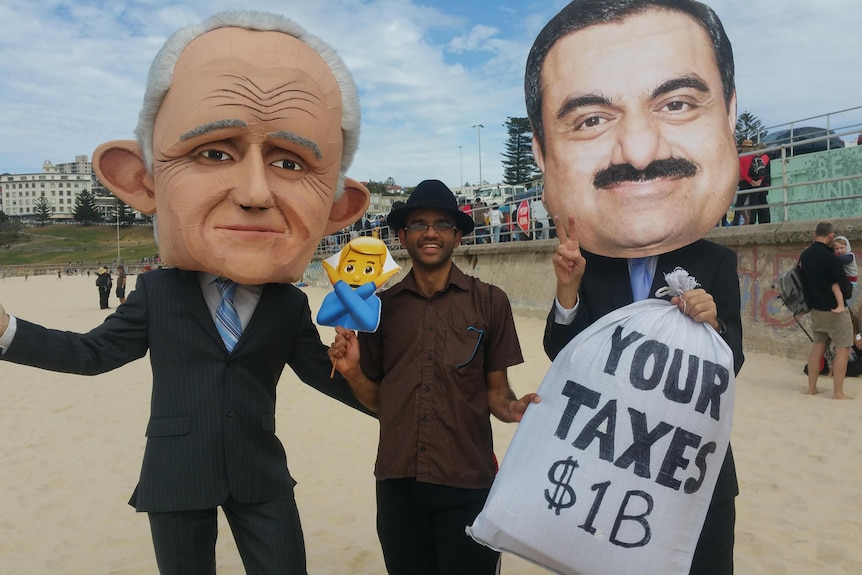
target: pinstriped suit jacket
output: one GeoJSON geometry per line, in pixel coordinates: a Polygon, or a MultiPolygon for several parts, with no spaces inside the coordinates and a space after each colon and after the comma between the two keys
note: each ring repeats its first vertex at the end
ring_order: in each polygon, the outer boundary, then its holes
{"type": "Polygon", "coordinates": [[[339,374],[329,379],[331,364],[312,319],[306,295],[290,284],[266,284],[252,318],[231,354],[226,351],[205,302],[195,272],[167,268],[138,275],[136,288],[122,305],[99,326],[85,334],[51,330],[19,319],[15,338],[2,359],[51,370],[88,375],[107,372],[150,353],[153,378],[151,413],[146,433],[147,441],[139,482],[130,502],[139,511],[177,511],[213,508],[224,502],[229,494],[240,503],[255,503],[290,497],[295,481],[290,477],[283,448],[275,433],[276,384],[286,363],[303,381],[324,393],[366,413],[339,374]]]}

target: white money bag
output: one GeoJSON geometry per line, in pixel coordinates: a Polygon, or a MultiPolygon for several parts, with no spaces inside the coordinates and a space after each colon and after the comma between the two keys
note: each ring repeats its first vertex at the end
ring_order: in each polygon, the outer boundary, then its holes
{"type": "MultiPolygon", "coordinates": [[[[541,403],[530,405],[507,450],[485,506],[468,531],[477,541],[498,550],[514,553],[555,572],[582,575],[687,575],[710,500],[729,443],[734,399],[733,357],[730,348],[709,325],[695,322],[666,300],[646,299],[610,313],[579,334],[556,357],[539,388],[541,403]]],[[[666,294],[680,294],[696,285],[683,269],[665,276],[671,286],[666,294]]]]}

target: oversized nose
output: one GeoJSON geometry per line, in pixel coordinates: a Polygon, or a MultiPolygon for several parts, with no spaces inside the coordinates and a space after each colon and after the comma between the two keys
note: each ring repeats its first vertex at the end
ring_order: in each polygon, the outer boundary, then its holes
{"type": "Polygon", "coordinates": [[[267,209],[274,206],[274,198],[268,182],[266,165],[261,154],[255,151],[245,155],[239,165],[238,181],[233,189],[232,197],[235,203],[245,210],[255,209],[267,209]]]}
{"type": "Polygon", "coordinates": [[[670,157],[670,147],[665,139],[660,122],[647,113],[639,113],[635,114],[626,114],[620,119],[616,132],[616,140],[612,156],[612,164],[616,165],[629,164],[639,170],[643,170],[651,163],[657,159],[670,157]]]}

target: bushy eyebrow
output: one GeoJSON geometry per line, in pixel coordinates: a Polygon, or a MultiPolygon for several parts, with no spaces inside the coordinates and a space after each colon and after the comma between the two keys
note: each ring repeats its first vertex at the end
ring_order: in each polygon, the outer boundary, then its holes
{"type": "Polygon", "coordinates": [[[710,90],[706,82],[696,75],[688,75],[669,80],[658,86],[651,94],[651,99],[655,99],[663,95],[679,89],[690,88],[702,93],[709,94],[710,90]]]}
{"type": "Polygon", "coordinates": [[[231,128],[247,128],[247,124],[243,121],[238,119],[224,119],[204,124],[186,132],[180,136],[180,140],[182,141],[203,135],[214,131],[231,128]]]}
{"type": "Polygon", "coordinates": [[[581,107],[590,106],[611,106],[612,104],[609,98],[598,94],[587,94],[579,96],[567,98],[562,104],[557,112],[556,117],[559,120],[564,118],[573,111],[581,107]]]}
{"type": "Polygon", "coordinates": [[[291,132],[285,131],[279,131],[268,134],[271,137],[288,141],[309,149],[315,156],[318,160],[322,158],[322,153],[319,147],[315,142],[291,132]]]}

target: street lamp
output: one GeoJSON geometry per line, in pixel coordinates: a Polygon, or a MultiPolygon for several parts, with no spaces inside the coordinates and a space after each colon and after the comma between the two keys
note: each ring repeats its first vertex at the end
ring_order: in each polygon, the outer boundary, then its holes
{"type": "Polygon", "coordinates": [[[481,124],[476,124],[471,127],[477,128],[478,147],[479,157],[479,189],[480,191],[483,182],[482,177],[482,171],[481,148],[481,128],[485,127],[481,124]]]}
{"type": "Polygon", "coordinates": [[[459,175],[460,179],[459,184],[460,188],[460,192],[463,196],[464,191],[463,178],[463,173],[462,150],[462,146],[459,145],[459,175]]]}
{"type": "Polygon", "coordinates": [[[116,219],[117,241],[117,263],[119,266],[120,260],[120,202],[118,198],[116,201],[116,219]]]}

